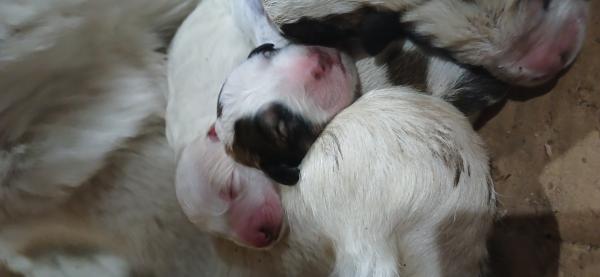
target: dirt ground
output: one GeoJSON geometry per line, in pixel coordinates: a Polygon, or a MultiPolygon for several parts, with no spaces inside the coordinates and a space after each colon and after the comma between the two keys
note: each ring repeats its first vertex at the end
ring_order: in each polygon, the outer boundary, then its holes
{"type": "Polygon", "coordinates": [[[491,155],[499,202],[499,216],[490,245],[492,267],[497,276],[553,277],[558,276],[600,276],[600,1],[591,1],[591,15],[587,40],[580,56],[572,68],[553,86],[535,91],[522,91],[515,89],[507,102],[486,114],[487,120],[479,130],[486,141],[491,155]]]}

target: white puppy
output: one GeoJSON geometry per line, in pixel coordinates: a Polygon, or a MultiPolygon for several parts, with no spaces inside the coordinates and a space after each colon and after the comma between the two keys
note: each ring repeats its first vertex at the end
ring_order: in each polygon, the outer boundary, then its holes
{"type": "Polygon", "coordinates": [[[278,240],[283,224],[283,211],[276,184],[258,170],[235,163],[231,158],[226,155],[223,145],[211,133],[200,137],[184,149],[183,154],[178,164],[176,183],[177,196],[185,213],[194,224],[204,227],[203,229],[214,235],[229,239],[241,245],[256,248],[262,248],[269,247],[278,240]]]}

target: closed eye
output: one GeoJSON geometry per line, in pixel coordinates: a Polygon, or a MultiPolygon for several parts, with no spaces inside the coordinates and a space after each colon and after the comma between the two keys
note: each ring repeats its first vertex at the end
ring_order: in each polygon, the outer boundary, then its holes
{"type": "Polygon", "coordinates": [[[279,50],[275,49],[271,51],[266,51],[262,52],[262,54],[265,58],[269,59],[276,55],[278,51],[279,50]]]}
{"type": "Polygon", "coordinates": [[[248,60],[249,59],[258,54],[262,54],[265,58],[270,58],[279,50],[274,47],[274,44],[270,43],[265,43],[252,50],[248,56],[248,60]]]}

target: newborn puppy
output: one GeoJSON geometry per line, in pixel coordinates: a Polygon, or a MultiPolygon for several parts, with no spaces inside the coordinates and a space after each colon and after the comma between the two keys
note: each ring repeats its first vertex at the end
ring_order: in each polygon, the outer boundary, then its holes
{"type": "Polygon", "coordinates": [[[325,125],[333,116],[353,102],[359,95],[357,75],[353,60],[348,56],[336,50],[329,48],[310,46],[291,45],[281,48],[276,48],[271,44],[263,44],[251,52],[247,60],[233,71],[222,87],[218,101],[216,128],[216,133],[225,146],[227,153],[240,163],[260,169],[277,182],[287,185],[292,185],[299,181],[299,166],[306,153],[325,125]]]}
{"type": "MultiPolygon", "coordinates": [[[[210,22],[218,22],[214,28],[209,28],[190,19],[183,24],[174,40],[169,59],[170,106],[171,116],[168,121],[191,123],[192,125],[168,124],[168,137],[179,155],[176,177],[176,191],[178,200],[186,216],[199,228],[212,234],[232,241],[242,246],[253,248],[268,248],[277,242],[283,228],[283,210],[276,184],[261,171],[235,162],[225,151],[225,147],[215,131],[216,115],[222,113],[223,108],[215,109],[220,84],[236,66],[244,61],[246,51],[250,51],[257,41],[270,41],[283,44],[287,42],[274,31],[265,17],[259,0],[233,0],[222,4],[219,0],[214,2],[202,2],[190,18],[201,18],[210,22]],[[201,66],[196,63],[189,63],[190,48],[206,55],[201,66]],[[194,103],[193,111],[182,109],[175,99],[182,99],[186,103],[194,103]],[[194,48],[189,45],[195,45],[197,37],[211,37],[210,43],[203,43],[194,48]],[[188,138],[182,139],[191,130],[197,130],[188,138]],[[194,120],[188,120],[190,111],[194,114],[194,120]],[[218,39],[235,41],[224,44],[218,39]],[[186,143],[178,144],[173,142],[186,140],[186,143]],[[200,109],[196,108],[199,103],[205,106],[200,109]],[[214,34],[220,31],[217,39],[214,34]],[[207,17],[215,17],[208,21],[207,17]]],[[[228,137],[221,133],[221,137],[228,137]]]]}
{"type": "Polygon", "coordinates": [[[176,175],[176,194],[182,208],[187,217],[197,226],[201,226],[211,234],[231,240],[239,245],[254,248],[265,248],[274,244],[278,239],[282,229],[283,221],[283,210],[275,183],[258,170],[241,165],[235,162],[227,156],[212,127],[206,135],[198,138],[183,150],[176,175]]]}
{"type": "Polygon", "coordinates": [[[369,0],[346,1],[340,0],[264,0],[266,11],[286,36],[300,42],[327,45],[352,37],[362,38],[367,49],[376,52],[395,38],[407,36],[423,44],[442,50],[461,63],[483,67],[497,77],[509,83],[530,86],[539,84],[554,78],[572,63],[580,50],[585,36],[589,0],[530,0],[526,1],[508,0],[503,1],[483,0],[385,0],[381,1],[369,0]]]}

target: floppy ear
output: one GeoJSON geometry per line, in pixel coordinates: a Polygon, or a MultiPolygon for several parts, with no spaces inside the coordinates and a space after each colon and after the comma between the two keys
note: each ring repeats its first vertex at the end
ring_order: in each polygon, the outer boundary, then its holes
{"type": "Polygon", "coordinates": [[[318,136],[320,128],[302,116],[293,112],[282,103],[274,103],[263,109],[253,116],[239,119],[234,124],[234,139],[229,153],[240,163],[248,166],[257,167],[274,180],[285,185],[293,185],[299,180],[299,171],[298,167],[312,144],[318,136]]]}
{"type": "Polygon", "coordinates": [[[281,25],[281,29],[285,37],[298,43],[330,46],[334,46],[338,43],[355,35],[354,31],[344,28],[343,25],[336,22],[322,21],[316,19],[302,18],[296,22],[281,25]]]}
{"type": "Polygon", "coordinates": [[[258,125],[264,134],[268,135],[277,145],[284,145],[288,143],[289,136],[293,128],[301,128],[303,127],[308,128],[308,126],[302,126],[302,121],[296,116],[291,113],[284,105],[276,103],[267,108],[255,115],[255,120],[258,125]]]}
{"type": "Polygon", "coordinates": [[[202,220],[208,216],[218,216],[224,214],[229,209],[230,204],[228,196],[231,189],[232,168],[233,164],[229,160],[224,152],[224,148],[220,142],[211,140],[205,136],[201,136],[183,149],[182,155],[177,165],[175,185],[177,198],[184,212],[193,223],[202,224],[202,220]]]}
{"type": "Polygon", "coordinates": [[[300,116],[292,112],[283,105],[279,104],[274,104],[269,107],[255,116],[255,122],[259,126],[258,131],[266,135],[264,141],[270,143],[259,153],[259,163],[260,167],[269,177],[278,182],[285,185],[293,185],[297,183],[299,179],[300,171],[298,167],[310,147],[316,138],[315,127],[311,123],[300,116]]]}
{"type": "Polygon", "coordinates": [[[262,166],[263,171],[271,178],[277,182],[281,184],[290,186],[294,185],[299,181],[300,171],[298,167],[292,167],[282,164],[276,165],[266,165],[262,166]]]}
{"type": "Polygon", "coordinates": [[[361,42],[366,52],[370,55],[375,56],[385,49],[391,42],[404,36],[403,27],[400,21],[400,15],[396,12],[370,12],[365,15],[360,27],[359,34],[361,42]]]}

